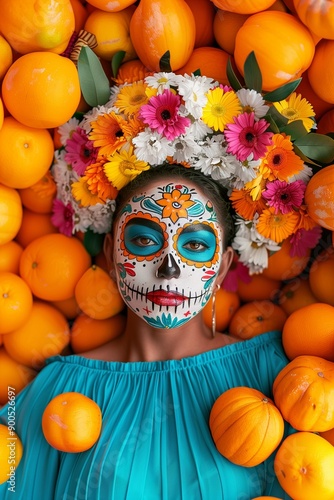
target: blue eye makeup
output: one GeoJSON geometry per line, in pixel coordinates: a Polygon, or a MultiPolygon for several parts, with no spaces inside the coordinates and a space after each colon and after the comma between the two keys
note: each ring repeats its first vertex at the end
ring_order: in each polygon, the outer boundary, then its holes
{"type": "Polygon", "coordinates": [[[177,241],[177,249],[181,256],[187,259],[198,262],[207,262],[213,259],[216,251],[216,236],[211,227],[204,224],[197,224],[195,225],[187,226],[180,234],[177,241]]]}
{"type": "Polygon", "coordinates": [[[162,249],[164,242],[164,238],[162,228],[156,223],[145,219],[137,218],[133,218],[126,226],[124,230],[124,244],[126,248],[131,254],[139,256],[148,256],[154,254],[162,249]]]}

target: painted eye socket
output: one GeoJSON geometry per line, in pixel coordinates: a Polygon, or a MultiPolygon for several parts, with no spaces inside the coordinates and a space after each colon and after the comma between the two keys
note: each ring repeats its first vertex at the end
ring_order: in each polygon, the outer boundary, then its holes
{"type": "Polygon", "coordinates": [[[177,242],[177,249],[181,256],[187,259],[198,262],[207,262],[213,259],[216,249],[216,236],[212,231],[205,228],[197,230],[189,230],[187,227],[187,230],[182,231],[179,236],[177,242]]]}
{"type": "Polygon", "coordinates": [[[154,223],[146,224],[140,222],[138,223],[132,221],[124,228],[124,244],[126,248],[131,254],[139,256],[148,256],[160,251],[164,243],[164,238],[160,226],[154,223]]]}

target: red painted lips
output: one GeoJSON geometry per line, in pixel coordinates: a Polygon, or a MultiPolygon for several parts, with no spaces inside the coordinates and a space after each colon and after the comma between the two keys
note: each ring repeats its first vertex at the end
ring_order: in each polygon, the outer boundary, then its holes
{"type": "Polygon", "coordinates": [[[163,290],[158,290],[147,293],[147,298],[155,304],[163,306],[177,306],[183,303],[187,298],[180,294],[176,292],[170,292],[163,290]]]}

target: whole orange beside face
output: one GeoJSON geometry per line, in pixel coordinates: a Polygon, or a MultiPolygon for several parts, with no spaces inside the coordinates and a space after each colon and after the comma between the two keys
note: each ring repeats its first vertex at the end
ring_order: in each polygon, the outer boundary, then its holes
{"type": "Polygon", "coordinates": [[[97,403],[83,394],[76,392],[68,392],[60,394],[52,399],[46,407],[42,417],[42,427],[45,438],[49,444],[58,450],[65,452],[76,453],[85,451],[92,447],[98,439],[100,435],[102,424],[102,413],[97,403]]]}

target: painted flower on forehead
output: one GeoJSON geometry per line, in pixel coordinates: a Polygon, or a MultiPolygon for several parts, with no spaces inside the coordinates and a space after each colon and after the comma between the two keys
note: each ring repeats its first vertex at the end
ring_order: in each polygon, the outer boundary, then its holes
{"type": "Polygon", "coordinates": [[[162,218],[169,218],[173,223],[177,222],[181,218],[188,218],[188,209],[196,203],[191,199],[191,194],[181,192],[177,187],[170,192],[163,193],[163,198],[156,201],[157,204],[163,207],[162,214],[162,218]]]}
{"type": "Polygon", "coordinates": [[[181,103],[181,99],[179,95],[176,95],[166,88],[163,93],[156,96],[151,97],[147,104],[143,105],[139,113],[140,118],[153,130],[155,130],[169,140],[173,140],[177,137],[185,132],[186,127],[190,125],[190,119],[179,114],[179,110],[181,103]]]}
{"type": "Polygon", "coordinates": [[[207,97],[207,102],[203,109],[202,120],[211,128],[215,131],[224,131],[226,125],[233,122],[233,118],[241,112],[241,106],[239,100],[233,91],[225,92],[221,87],[217,87],[212,90],[209,90],[206,95],[207,97]]]}
{"type": "Polygon", "coordinates": [[[266,132],[269,126],[268,122],[266,120],[262,119],[255,121],[254,112],[250,113],[242,113],[236,117],[233,118],[234,123],[228,123],[225,132],[225,136],[228,144],[227,148],[227,152],[234,154],[239,161],[245,161],[252,153],[254,161],[260,158],[263,157],[267,150],[267,146],[271,144],[272,132],[266,132]]]}

